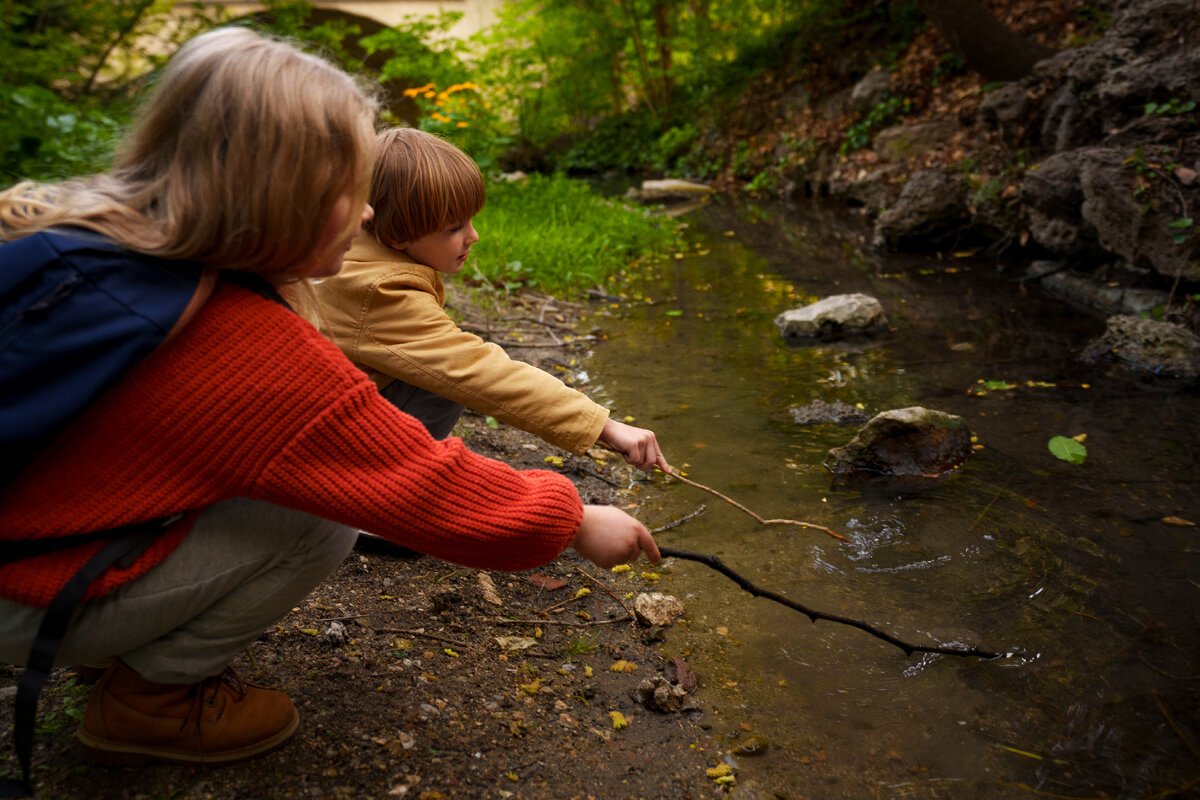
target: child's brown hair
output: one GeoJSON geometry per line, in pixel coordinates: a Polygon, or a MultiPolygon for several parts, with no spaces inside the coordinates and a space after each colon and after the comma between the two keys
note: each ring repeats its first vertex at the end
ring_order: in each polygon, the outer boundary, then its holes
{"type": "Polygon", "coordinates": [[[485,204],[485,190],[482,175],[473,160],[455,145],[432,134],[412,128],[391,128],[378,133],[368,201],[374,207],[375,217],[363,226],[384,244],[393,245],[410,243],[442,229],[469,221],[485,204]]]}

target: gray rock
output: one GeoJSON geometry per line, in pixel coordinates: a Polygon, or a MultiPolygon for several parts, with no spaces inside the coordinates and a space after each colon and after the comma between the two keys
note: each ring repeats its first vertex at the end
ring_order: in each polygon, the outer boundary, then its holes
{"type": "Polygon", "coordinates": [[[634,606],[635,615],[640,623],[645,626],[658,625],[670,625],[676,617],[683,615],[685,611],[684,604],[676,597],[658,592],[648,593],[642,592],[635,597],[634,606]]]}
{"type": "Polygon", "coordinates": [[[909,243],[927,244],[961,225],[967,218],[966,191],[959,177],[939,169],[928,169],[916,172],[908,180],[894,206],[883,212],[876,220],[873,241],[877,248],[893,248],[909,243]]]}
{"type": "Polygon", "coordinates": [[[1200,337],[1181,325],[1128,315],[1119,315],[1109,319],[1104,334],[1085,348],[1081,358],[1088,362],[1115,361],[1137,372],[1194,382],[1200,374],[1200,337]]]}
{"type": "Polygon", "coordinates": [[[856,293],[830,296],[810,305],[782,312],[774,320],[784,338],[790,341],[809,340],[833,340],[858,335],[874,335],[887,329],[887,318],[878,300],[865,294],[856,293]]]}
{"type": "Polygon", "coordinates": [[[907,158],[925,153],[949,141],[961,128],[955,121],[936,120],[917,124],[892,126],[881,131],[874,138],[872,146],[878,156],[885,161],[902,161],[907,158]]]}
{"type": "Polygon", "coordinates": [[[677,179],[644,180],[637,194],[637,198],[645,201],[675,199],[691,199],[712,194],[715,190],[710,186],[700,183],[677,179]]]}
{"type": "Polygon", "coordinates": [[[870,72],[857,83],[851,91],[847,107],[849,111],[865,114],[887,98],[890,87],[890,74],[881,67],[870,72]]]}
{"type": "Polygon", "coordinates": [[[824,464],[835,476],[871,477],[876,476],[912,476],[924,478],[938,477],[962,465],[972,453],[971,434],[962,417],[920,407],[883,411],[865,425],[848,444],[829,451],[824,464]]]}

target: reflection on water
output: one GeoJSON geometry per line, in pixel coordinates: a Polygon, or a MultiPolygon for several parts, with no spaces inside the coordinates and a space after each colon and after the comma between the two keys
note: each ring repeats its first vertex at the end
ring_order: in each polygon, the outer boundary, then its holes
{"type": "Polygon", "coordinates": [[[1027,797],[1132,798],[1197,795],[1200,766],[1198,623],[1200,533],[1163,523],[1163,516],[1199,519],[1196,456],[1200,449],[1195,394],[1148,391],[1075,361],[1080,348],[1103,330],[1103,320],[1021,286],[1018,266],[968,258],[880,257],[866,247],[863,227],[839,208],[757,209],[715,203],[690,215],[689,249],[643,276],[638,297],[597,317],[610,339],[589,360],[595,396],[656,431],[674,467],[766,517],[804,520],[837,529],[849,542],[790,526],[763,526],[730,505],[662,475],[636,484],[637,513],[653,528],[707,505],[706,514],[658,536],[665,545],[713,553],[756,584],[818,609],[867,621],[913,643],[977,646],[1010,654],[994,661],[905,653],[861,631],[804,616],[748,594],[705,566],[689,562],[666,564],[656,588],[684,598],[689,615],[668,633],[664,655],[685,655],[702,679],[701,697],[719,754],[736,760],[740,777],[788,797],[1027,797]],[[818,400],[858,405],[869,413],[918,404],[963,416],[982,447],[961,471],[921,494],[833,490],[821,463],[829,449],[850,439],[855,427],[796,425],[788,409],[818,400]],[[772,322],[777,313],[830,294],[862,291],[881,299],[893,329],[870,343],[789,348],[772,322]],[[1088,460],[1078,467],[1056,460],[1045,447],[1051,436],[1087,434],[1088,460]],[[750,735],[772,744],[762,756],[728,755],[750,735]],[[1010,388],[979,392],[980,381],[1001,381],[1010,388]]]}

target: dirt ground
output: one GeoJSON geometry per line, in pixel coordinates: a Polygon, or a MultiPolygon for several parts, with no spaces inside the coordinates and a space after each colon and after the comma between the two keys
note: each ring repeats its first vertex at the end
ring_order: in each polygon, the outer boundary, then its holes
{"type": "MultiPolygon", "coordinates": [[[[463,568],[427,557],[408,557],[364,539],[339,570],[233,664],[244,678],[286,690],[301,711],[301,726],[292,740],[277,752],[243,764],[215,767],[156,765],[143,768],[105,768],[84,763],[75,751],[74,731],[90,689],[69,668],[56,672],[40,700],[35,772],[40,797],[47,798],[478,798],[695,798],[725,794],[732,786],[707,771],[723,763],[724,753],[706,737],[704,676],[682,712],[650,711],[636,699],[639,683],[662,672],[673,653],[668,629],[639,625],[632,616],[636,594],[658,590],[652,569],[644,560],[627,572],[602,571],[569,551],[546,567],[528,573],[495,573],[463,568]]],[[[463,326],[509,347],[511,353],[569,380],[590,338],[574,329],[583,307],[534,294],[500,298],[453,291],[450,309],[463,326]]],[[[468,411],[456,431],[472,449],[522,468],[555,469],[574,480],[586,502],[620,503],[634,473],[618,456],[594,450],[585,457],[574,457],[531,436],[468,411]]],[[[18,669],[0,664],[0,718],[9,732],[18,669]]],[[[8,734],[0,759],[0,773],[18,773],[8,734]]]]}

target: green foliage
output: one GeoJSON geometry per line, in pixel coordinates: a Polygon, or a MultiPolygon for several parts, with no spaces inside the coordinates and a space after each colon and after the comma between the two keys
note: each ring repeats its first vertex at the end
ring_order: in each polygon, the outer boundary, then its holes
{"type": "Polygon", "coordinates": [[[216,23],[216,12],[175,7],[165,0],[44,0],[37,2],[6,0],[0,25],[0,185],[6,186],[21,179],[57,180],[104,169],[123,125],[127,122],[133,98],[145,81],[146,75],[161,65],[177,43],[216,23]]]}
{"type": "Polygon", "coordinates": [[[842,142],[839,149],[843,156],[869,145],[872,133],[892,123],[901,115],[908,112],[912,102],[907,98],[893,95],[889,93],[859,121],[848,127],[844,133],[842,142]]]}
{"type": "Polygon", "coordinates": [[[1087,448],[1080,442],[1072,438],[1061,436],[1055,436],[1049,440],[1048,445],[1049,450],[1055,457],[1073,464],[1082,464],[1087,458],[1087,448]]]}
{"type": "Polygon", "coordinates": [[[44,703],[44,710],[40,716],[35,731],[39,734],[44,734],[56,737],[76,728],[83,718],[90,690],[89,686],[72,677],[67,679],[62,685],[47,691],[44,703]]]}
{"type": "Polygon", "coordinates": [[[123,121],[87,104],[67,102],[47,89],[34,86],[11,87],[0,84],[0,140],[4,148],[0,153],[0,187],[6,187],[22,179],[57,180],[101,171],[106,167],[122,128],[123,121]]]}
{"type": "Polygon", "coordinates": [[[612,169],[618,169],[631,172],[648,169],[655,165],[657,144],[665,134],[661,133],[659,120],[647,110],[641,109],[602,118],[591,130],[579,138],[557,164],[558,168],[571,172],[597,173],[612,169]]]}
{"type": "Polygon", "coordinates": [[[639,257],[652,252],[663,252],[676,241],[675,224],[665,218],[648,216],[643,210],[600,196],[585,183],[557,175],[547,177],[534,174],[528,182],[490,184],[487,203],[474,222],[482,238],[473,248],[475,271],[493,285],[508,289],[530,286],[569,293],[585,290],[623,269],[639,257]]]}
{"type": "Polygon", "coordinates": [[[1189,113],[1195,110],[1198,104],[1193,100],[1184,101],[1177,97],[1174,97],[1169,100],[1161,103],[1155,102],[1149,102],[1144,105],[1143,110],[1146,115],[1179,115],[1189,113]]]}

